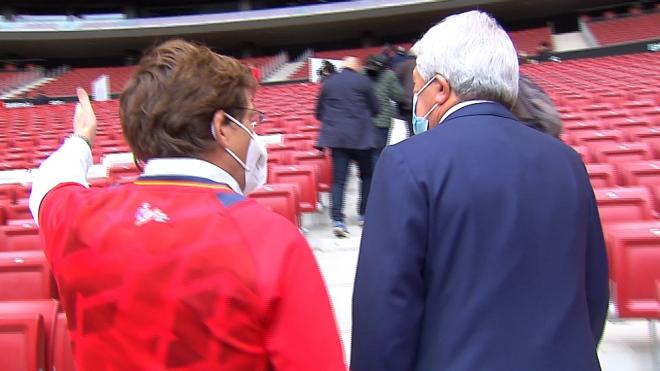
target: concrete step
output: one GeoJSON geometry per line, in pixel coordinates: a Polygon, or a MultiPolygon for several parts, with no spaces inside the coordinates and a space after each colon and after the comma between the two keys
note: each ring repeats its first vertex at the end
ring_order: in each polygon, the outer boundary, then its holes
{"type": "Polygon", "coordinates": [[[1,96],[0,95],[0,99],[11,99],[16,98],[25,93],[32,90],[42,86],[47,83],[55,80],[55,78],[48,77],[44,77],[15,89],[12,90],[1,96]]]}
{"type": "Polygon", "coordinates": [[[268,82],[287,81],[291,75],[297,71],[305,62],[301,61],[299,62],[290,62],[285,64],[277,70],[270,76],[263,82],[268,82]]]}

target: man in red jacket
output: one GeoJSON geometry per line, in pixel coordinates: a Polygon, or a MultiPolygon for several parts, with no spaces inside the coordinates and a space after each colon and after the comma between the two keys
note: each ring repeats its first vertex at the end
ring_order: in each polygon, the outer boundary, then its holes
{"type": "Polygon", "coordinates": [[[78,88],[79,103],[74,120],[74,134],[39,168],[29,205],[38,223],[66,311],[78,370],[345,370],[342,350],[327,292],[310,248],[295,226],[242,196],[264,182],[265,152],[252,129],[263,116],[252,105],[256,84],[248,69],[234,59],[216,54],[204,47],[177,40],[164,43],[145,55],[122,95],[120,111],[124,134],[138,162],[145,163],[143,175],[132,184],[98,190],[89,189],[85,176],[92,162],[91,149],[96,134],[96,119],[87,94],[78,88]]]}

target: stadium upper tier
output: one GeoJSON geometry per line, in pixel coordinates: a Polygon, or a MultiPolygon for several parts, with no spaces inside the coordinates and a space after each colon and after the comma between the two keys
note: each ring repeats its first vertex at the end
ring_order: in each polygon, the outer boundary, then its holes
{"type": "Polygon", "coordinates": [[[552,34],[549,27],[540,27],[542,28],[537,28],[511,32],[509,34],[516,48],[519,52],[523,51],[530,55],[534,55],[538,46],[541,42],[546,42],[553,50],[552,34]]]}
{"type": "Polygon", "coordinates": [[[609,45],[625,43],[633,41],[656,39],[660,38],[660,13],[652,13],[654,14],[636,15],[630,16],[623,18],[608,19],[606,20],[589,22],[588,26],[594,36],[601,45],[609,45]]]}

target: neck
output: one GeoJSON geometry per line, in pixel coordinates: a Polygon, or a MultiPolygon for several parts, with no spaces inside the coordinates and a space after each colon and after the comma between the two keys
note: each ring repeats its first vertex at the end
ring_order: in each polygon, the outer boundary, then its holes
{"type": "Polygon", "coordinates": [[[244,176],[245,172],[239,163],[230,155],[223,149],[218,150],[200,156],[200,159],[209,162],[222,169],[235,179],[241,188],[245,187],[245,183],[244,176]]]}

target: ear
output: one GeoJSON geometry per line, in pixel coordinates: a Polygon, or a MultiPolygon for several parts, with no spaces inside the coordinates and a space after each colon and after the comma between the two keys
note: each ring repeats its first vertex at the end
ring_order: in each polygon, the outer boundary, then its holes
{"type": "Polygon", "coordinates": [[[219,110],[214,114],[212,122],[213,131],[215,134],[214,139],[224,147],[227,147],[228,141],[229,143],[228,136],[228,130],[230,130],[226,124],[226,117],[223,110],[219,110]]]}
{"type": "Polygon", "coordinates": [[[448,82],[444,77],[440,75],[436,75],[435,77],[438,82],[439,87],[437,92],[435,96],[435,102],[438,106],[442,106],[451,96],[451,87],[448,82]]]}

